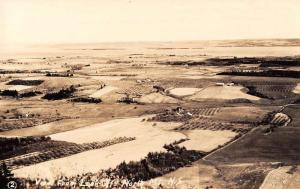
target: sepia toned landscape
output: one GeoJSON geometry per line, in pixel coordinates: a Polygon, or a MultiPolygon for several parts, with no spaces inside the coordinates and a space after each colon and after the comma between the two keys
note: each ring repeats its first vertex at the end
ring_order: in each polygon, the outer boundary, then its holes
{"type": "Polygon", "coordinates": [[[271,40],[235,40],[213,41],[161,42],[76,44],[62,44],[43,46],[33,46],[25,50],[13,54],[2,52],[0,66],[0,120],[1,164],[11,171],[20,188],[74,188],[82,186],[98,188],[160,188],[179,189],[184,188],[206,189],[210,188],[267,189],[279,188],[286,189],[300,189],[299,175],[300,151],[300,110],[300,39],[273,39],[271,40]]]}
{"type": "Polygon", "coordinates": [[[300,0],[151,0],[0,0],[0,189],[300,189],[300,0]]]}

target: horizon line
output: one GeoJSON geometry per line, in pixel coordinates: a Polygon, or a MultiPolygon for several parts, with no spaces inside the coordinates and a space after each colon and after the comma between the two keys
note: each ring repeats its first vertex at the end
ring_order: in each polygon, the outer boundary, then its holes
{"type": "MultiPolygon", "coordinates": [[[[117,41],[104,41],[86,42],[53,42],[33,43],[23,44],[26,45],[50,45],[71,44],[87,44],[106,43],[164,43],[183,42],[199,42],[218,41],[234,41],[253,40],[300,40],[300,37],[294,37],[290,38],[245,38],[227,39],[205,39],[187,40],[144,40],[128,40],[121,41],[123,40],[117,41]]],[[[21,43],[18,44],[22,45],[21,43]]]]}

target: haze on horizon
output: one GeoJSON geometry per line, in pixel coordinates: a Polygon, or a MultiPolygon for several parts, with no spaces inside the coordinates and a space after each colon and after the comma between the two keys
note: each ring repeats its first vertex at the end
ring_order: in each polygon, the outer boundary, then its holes
{"type": "Polygon", "coordinates": [[[300,24],[299,19],[300,5],[300,1],[296,0],[229,0],[225,1],[217,0],[125,0],[28,0],[24,1],[14,0],[1,0],[0,5],[0,44],[5,45],[28,44],[59,43],[82,43],[128,41],[162,41],[195,40],[239,39],[276,38],[300,38],[300,24]]]}

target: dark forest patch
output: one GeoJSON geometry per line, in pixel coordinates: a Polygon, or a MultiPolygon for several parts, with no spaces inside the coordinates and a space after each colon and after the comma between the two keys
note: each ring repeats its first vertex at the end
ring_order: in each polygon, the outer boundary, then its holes
{"type": "Polygon", "coordinates": [[[237,71],[227,71],[216,74],[219,75],[226,75],[243,76],[250,76],[267,77],[281,77],[296,78],[300,78],[300,71],[284,70],[254,70],[256,71],[250,70],[241,70],[237,71]]]}
{"type": "Polygon", "coordinates": [[[24,80],[16,79],[18,80],[13,80],[7,83],[7,85],[21,85],[32,86],[36,86],[41,84],[45,81],[41,80],[24,80]]]}
{"type": "Polygon", "coordinates": [[[1,91],[0,89],[0,96],[4,96],[18,98],[24,98],[36,96],[42,94],[42,92],[38,91],[31,91],[19,92],[15,90],[5,90],[1,91]]]}
{"type": "Polygon", "coordinates": [[[262,67],[283,67],[296,66],[300,66],[300,57],[264,57],[260,58],[256,57],[234,57],[230,58],[211,58],[201,61],[188,60],[186,61],[171,61],[161,62],[162,64],[173,65],[181,65],[196,66],[200,65],[213,66],[228,66],[244,64],[259,64],[261,68],[262,67]]]}
{"type": "Polygon", "coordinates": [[[102,100],[98,98],[86,97],[76,97],[78,98],[74,98],[69,101],[74,102],[90,103],[95,103],[97,104],[102,102],[102,100]]]}
{"type": "Polygon", "coordinates": [[[73,73],[65,72],[61,73],[55,72],[49,72],[45,74],[47,75],[45,76],[50,77],[73,77],[73,73]]]}
{"type": "Polygon", "coordinates": [[[73,86],[71,86],[67,88],[65,88],[55,92],[50,92],[43,96],[43,99],[52,100],[59,100],[68,98],[72,97],[74,93],[76,90],[75,86],[71,85],[73,86]]]}

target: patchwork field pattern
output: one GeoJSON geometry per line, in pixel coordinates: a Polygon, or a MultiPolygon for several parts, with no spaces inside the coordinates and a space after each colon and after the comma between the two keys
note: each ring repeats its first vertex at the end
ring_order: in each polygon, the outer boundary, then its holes
{"type": "Polygon", "coordinates": [[[298,189],[296,184],[300,153],[299,79],[300,63],[300,56],[299,40],[252,40],[189,42],[110,43],[102,44],[56,44],[42,51],[28,52],[11,57],[0,57],[0,172],[5,173],[12,171],[21,188],[26,188],[26,184],[31,183],[34,188],[42,188],[36,180],[42,180],[55,188],[59,178],[76,183],[71,188],[80,188],[78,182],[85,181],[101,182],[109,179],[113,185],[102,188],[134,188],[139,189],[138,184],[145,183],[149,189],[155,188],[168,189],[185,188],[206,189],[210,188],[263,189],[278,186],[285,188],[298,189]],[[133,187],[122,186],[123,182],[132,183],[133,187]]]}

